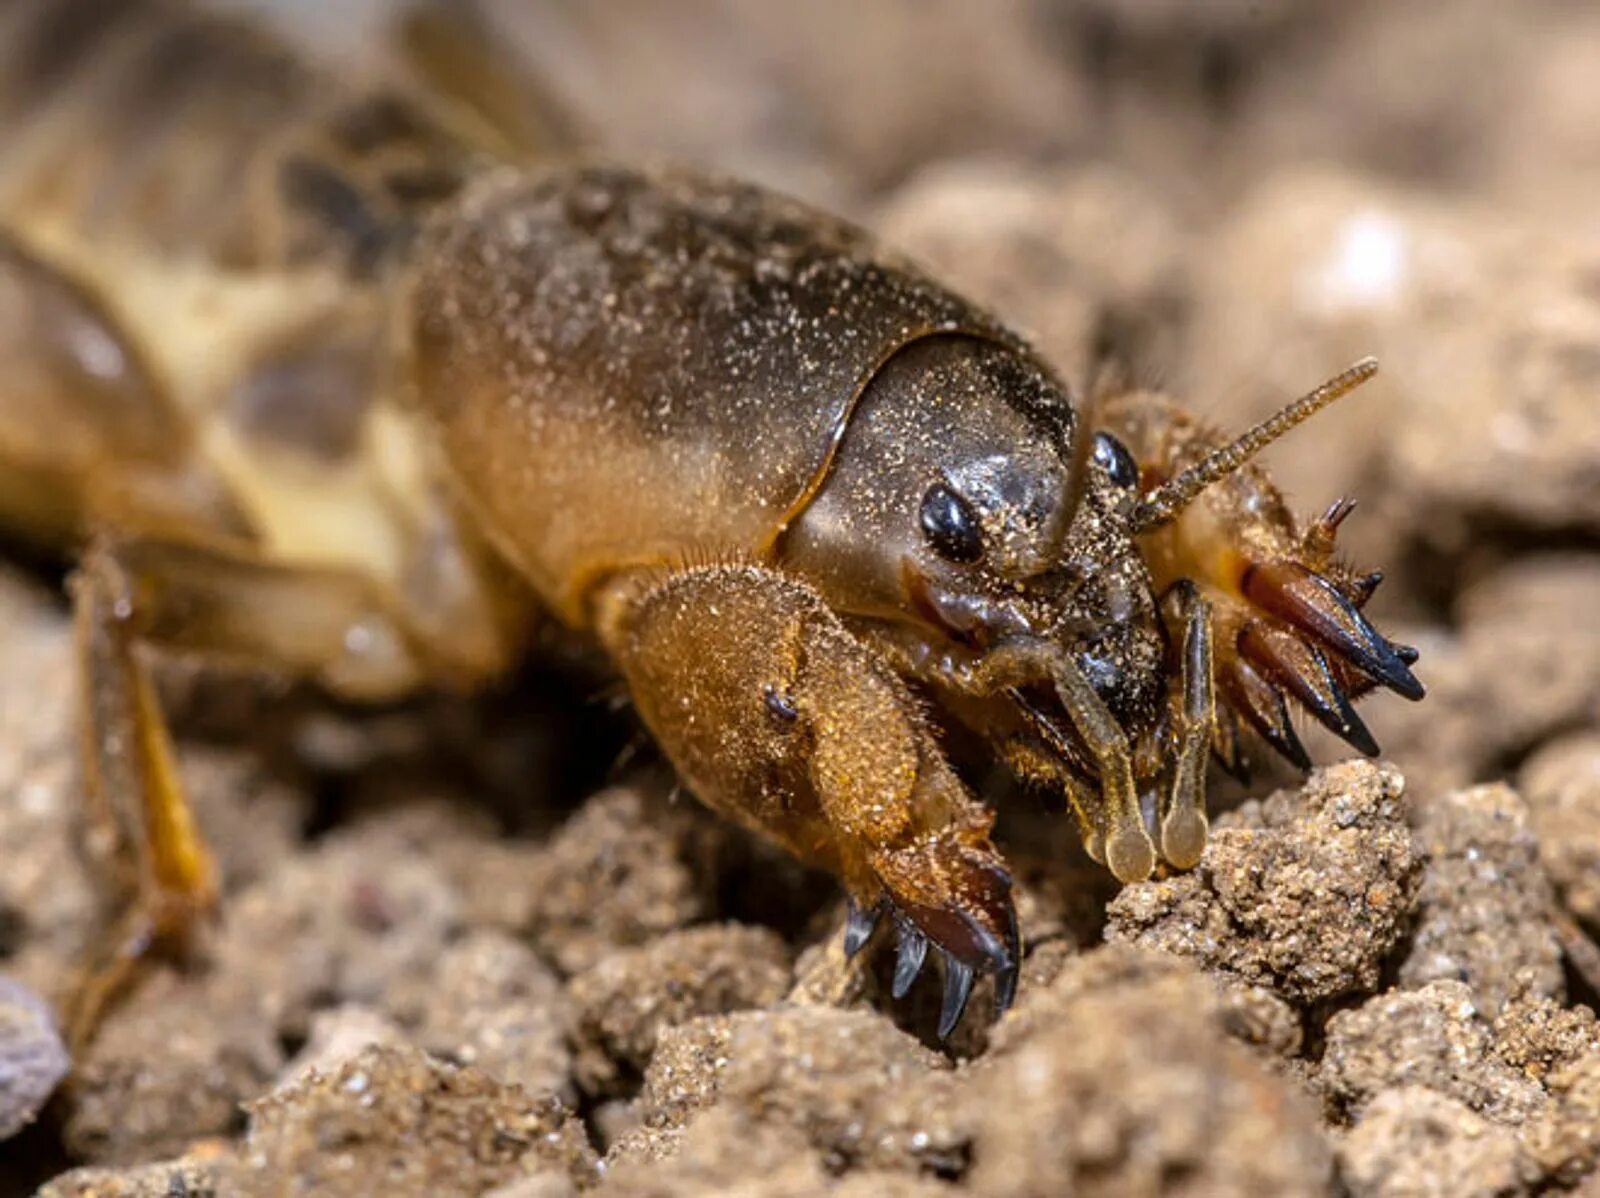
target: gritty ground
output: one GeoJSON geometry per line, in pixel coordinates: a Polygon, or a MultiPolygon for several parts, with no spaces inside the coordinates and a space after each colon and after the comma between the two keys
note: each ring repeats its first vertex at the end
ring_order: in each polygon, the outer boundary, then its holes
{"type": "Polygon", "coordinates": [[[20,564],[0,568],[0,1194],[97,1195],[856,1195],[1296,1195],[1368,1198],[1600,1195],[1600,577],[1600,92],[1600,14],[1560,1],[1170,3],[1092,0],[745,6],[634,0],[607,6],[495,4],[506,38],[617,153],[676,153],[752,174],[845,209],[1029,332],[1076,382],[1107,354],[1231,428],[1262,415],[1362,354],[1378,355],[1383,375],[1272,452],[1273,470],[1305,512],[1349,492],[1363,504],[1344,532],[1352,557],[1389,575],[1373,607],[1385,629],[1420,648],[1426,702],[1375,699],[1364,709],[1387,754],[1369,764],[1308,733],[1321,770],[1216,789],[1225,811],[1196,870],[1118,890],[1072,847],[1063,820],[1012,798],[1001,822],[1029,948],[1016,1008],[991,1024],[986,984],[948,1046],[936,1042],[937,978],[891,1001],[881,951],[844,964],[838,892],[681,797],[648,752],[606,775],[626,733],[584,682],[537,679],[479,701],[357,714],[272,683],[164,668],[187,783],[224,869],[223,909],[192,960],[144,974],[72,1071],[48,1015],[99,920],[98,888],[80,853],[69,616],[53,580],[20,564]]]}

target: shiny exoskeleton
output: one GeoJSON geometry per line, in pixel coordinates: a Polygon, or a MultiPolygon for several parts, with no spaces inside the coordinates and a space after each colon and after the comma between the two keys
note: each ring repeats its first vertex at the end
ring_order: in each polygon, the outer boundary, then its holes
{"type": "Polygon", "coordinates": [[[1198,861],[1205,842],[1204,771],[1208,752],[1238,765],[1242,723],[1304,765],[1287,711],[1291,699],[1365,751],[1376,751],[1350,700],[1377,683],[1420,698],[1411,651],[1384,640],[1359,611],[1376,583],[1333,559],[1344,504],[1301,529],[1250,455],[1372,372],[1364,362],[1227,445],[1159,394],[1122,390],[1081,403],[1016,334],[846,223],[759,188],[695,172],[551,160],[530,98],[495,89],[419,39],[410,75],[350,85],[319,74],[255,29],[166,0],[3,0],[0,25],[0,520],[15,533],[82,550],[73,588],[84,682],[84,782],[124,903],[74,1008],[80,1033],[150,944],[181,941],[215,898],[214,870],[182,798],[142,645],[312,677],[342,696],[377,700],[432,686],[474,688],[512,666],[542,617],[603,649],[664,752],[704,802],[840,877],[853,902],[845,942],[853,952],[887,912],[898,930],[897,996],[912,984],[931,945],[944,960],[946,1034],[980,973],[995,973],[1000,1006],[1010,1002],[1021,954],[1008,873],[989,836],[992,817],[947,763],[937,733],[963,724],[1022,777],[1065,794],[1089,851],[1125,882],[1198,861]]]}

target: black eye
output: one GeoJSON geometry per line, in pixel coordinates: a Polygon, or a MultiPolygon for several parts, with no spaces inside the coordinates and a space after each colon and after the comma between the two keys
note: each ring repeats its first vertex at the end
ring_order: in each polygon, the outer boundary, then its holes
{"type": "Polygon", "coordinates": [[[920,510],[920,523],[929,545],[942,557],[952,562],[970,565],[982,558],[984,548],[978,518],[969,503],[960,495],[942,483],[935,483],[924,495],[920,510]]]}
{"type": "Polygon", "coordinates": [[[1095,462],[1105,471],[1114,485],[1123,488],[1130,488],[1138,484],[1139,470],[1129,450],[1116,437],[1104,432],[1096,433],[1093,454],[1095,462]]]}

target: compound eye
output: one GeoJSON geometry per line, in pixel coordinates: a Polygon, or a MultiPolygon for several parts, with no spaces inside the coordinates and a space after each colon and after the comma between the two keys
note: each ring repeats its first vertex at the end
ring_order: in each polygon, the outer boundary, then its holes
{"type": "Polygon", "coordinates": [[[1139,469],[1130,452],[1116,437],[1104,432],[1095,434],[1093,454],[1094,460],[1105,472],[1114,485],[1125,489],[1135,487],[1139,480],[1139,469]]]}
{"type": "Polygon", "coordinates": [[[984,550],[981,527],[977,516],[968,501],[944,483],[935,483],[924,495],[920,510],[920,524],[929,545],[941,557],[953,563],[971,564],[981,560],[984,550]]]}

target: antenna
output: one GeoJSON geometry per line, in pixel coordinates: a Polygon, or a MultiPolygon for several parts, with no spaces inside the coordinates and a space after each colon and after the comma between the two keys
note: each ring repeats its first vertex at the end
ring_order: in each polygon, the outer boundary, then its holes
{"type": "Polygon", "coordinates": [[[1134,532],[1145,532],[1172,521],[1206,488],[1233,473],[1263,449],[1294,427],[1373,377],[1378,369],[1376,358],[1366,357],[1247,431],[1232,442],[1216,450],[1144,496],[1133,511],[1134,532]]]}

